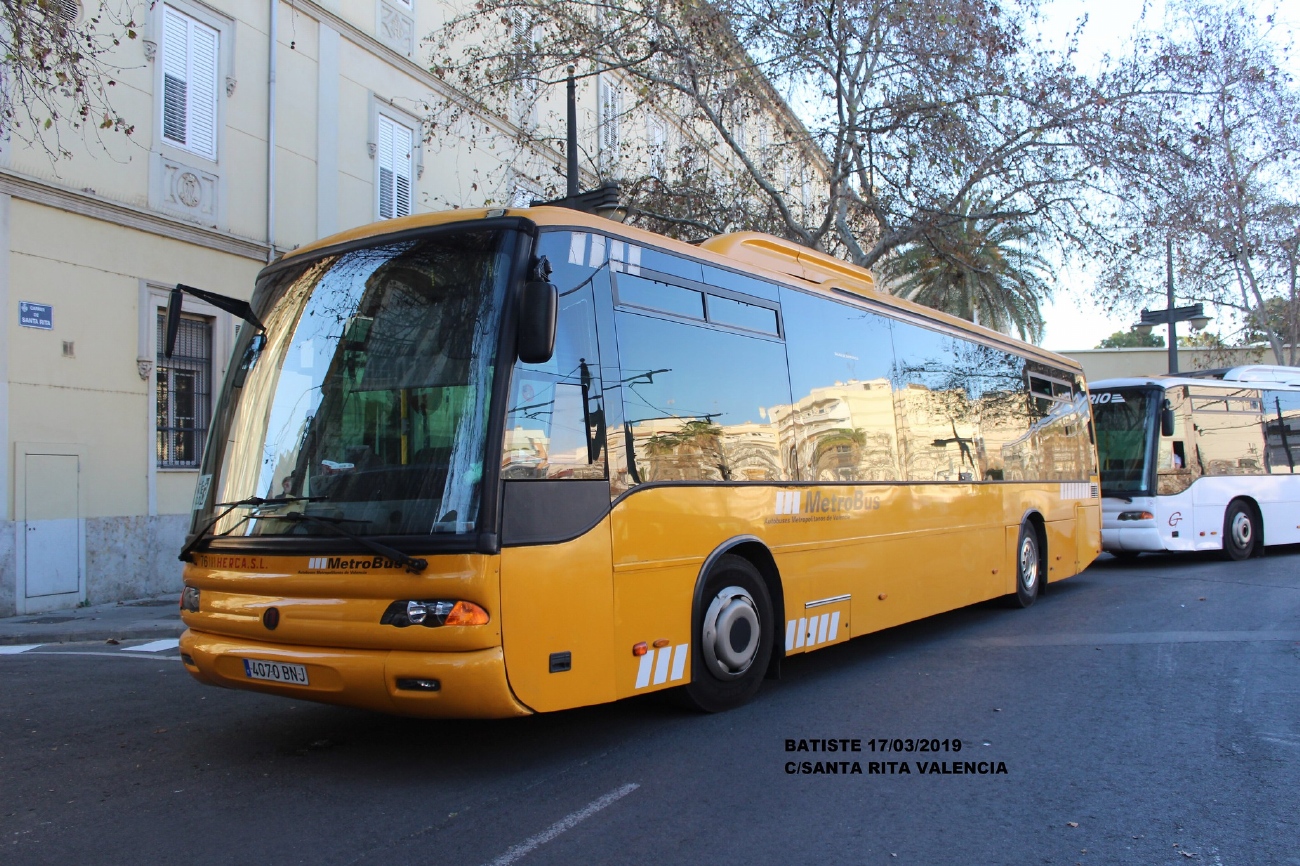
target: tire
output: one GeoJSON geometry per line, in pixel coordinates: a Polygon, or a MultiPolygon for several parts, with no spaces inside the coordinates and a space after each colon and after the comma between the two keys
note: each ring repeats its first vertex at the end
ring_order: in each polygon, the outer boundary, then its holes
{"type": "Polygon", "coordinates": [[[1248,559],[1255,554],[1261,533],[1262,526],[1256,511],[1246,502],[1238,500],[1231,503],[1225,513],[1223,533],[1223,556],[1230,561],[1240,561],[1248,559]]]}
{"type": "Polygon", "coordinates": [[[744,704],[756,694],[766,673],[773,649],[774,621],[771,602],[765,583],[756,568],[746,559],[733,555],[722,555],[706,577],[692,631],[692,660],[691,681],[683,689],[686,704],[705,712],[721,712],[744,704]]]}
{"type": "Polygon", "coordinates": [[[1043,564],[1045,560],[1044,552],[1041,548],[1039,536],[1032,524],[1027,521],[1021,527],[1016,550],[1016,592],[1007,598],[1012,607],[1027,608],[1034,604],[1041,590],[1042,583],[1045,578],[1043,564]]]}

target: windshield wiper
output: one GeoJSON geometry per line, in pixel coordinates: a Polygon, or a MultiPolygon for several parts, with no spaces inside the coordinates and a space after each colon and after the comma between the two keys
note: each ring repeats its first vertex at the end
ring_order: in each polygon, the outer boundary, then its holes
{"type": "Polygon", "coordinates": [[[292,523],[310,523],[322,526],[365,547],[373,552],[386,557],[401,564],[412,574],[420,574],[428,567],[427,559],[412,557],[391,547],[351,532],[338,525],[343,522],[367,522],[365,521],[353,521],[346,518],[324,517],[296,511],[278,515],[267,515],[264,519],[274,519],[285,520],[292,523]]]}
{"type": "Polygon", "coordinates": [[[269,498],[251,497],[234,502],[224,503],[218,503],[213,507],[225,509],[208,521],[180,551],[178,560],[188,562],[192,561],[190,555],[211,528],[235,509],[243,507],[258,507],[266,505],[278,505],[296,502],[321,501],[328,497],[290,497],[269,498]]]}

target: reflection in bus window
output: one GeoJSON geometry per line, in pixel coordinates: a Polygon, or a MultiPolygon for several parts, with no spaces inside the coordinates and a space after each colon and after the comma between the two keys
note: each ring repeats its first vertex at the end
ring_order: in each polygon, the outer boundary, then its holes
{"type": "Polygon", "coordinates": [[[777,342],[621,311],[616,316],[622,373],[621,389],[625,420],[623,433],[633,456],[615,470],[626,475],[626,484],[655,481],[768,481],[789,479],[780,459],[784,450],[772,409],[790,404],[784,346],[777,342]]]}
{"type": "Polygon", "coordinates": [[[776,419],[783,432],[782,441],[793,443],[785,452],[787,471],[803,480],[832,481],[888,481],[898,479],[898,451],[890,373],[893,363],[889,319],[856,307],[794,291],[782,290],[791,381],[794,403],[776,412],[776,419]]]}
{"type": "Polygon", "coordinates": [[[596,321],[591,283],[585,280],[573,289],[561,287],[555,349],[552,359],[542,364],[517,363],[512,379],[502,461],[502,477],[507,480],[549,478],[601,479],[605,477],[604,441],[605,432],[600,381],[596,321]]]}
{"type": "Polygon", "coordinates": [[[1270,474],[1295,474],[1300,461],[1300,393],[1276,391],[1268,391],[1263,394],[1263,402],[1266,449],[1266,465],[1270,474]]]}
{"type": "Polygon", "coordinates": [[[1191,399],[1199,470],[1206,475],[1217,476],[1265,474],[1264,456],[1261,446],[1261,432],[1263,421],[1259,392],[1249,389],[1211,393],[1191,392],[1191,399]]]}

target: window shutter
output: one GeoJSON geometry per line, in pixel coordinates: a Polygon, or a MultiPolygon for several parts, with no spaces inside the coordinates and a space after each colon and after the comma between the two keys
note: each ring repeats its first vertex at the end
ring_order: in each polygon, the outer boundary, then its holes
{"type": "Polygon", "coordinates": [[[414,136],[411,130],[382,115],[378,117],[378,140],[377,144],[379,215],[381,219],[409,216],[412,211],[412,173],[414,136]]]}
{"type": "Polygon", "coordinates": [[[412,211],[412,189],[413,135],[410,129],[394,124],[393,145],[393,155],[395,178],[395,217],[409,216],[412,211]]]}
{"type": "Polygon", "coordinates": [[[381,115],[378,122],[378,144],[377,153],[379,177],[379,215],[381,219],[389,219],[394,217],[394,202],[393,123],[381,115]]]}
{"type": "Polygon", "coordinates": [[[191,22],[190,58],[191,66],[188,125],[191,147],[197,152],[215,159],[216,149],[218,54],[218,32],[197,22],[191,22]]]}
{"type": "Polygon", "coordinates": [[[188,23],[183,16],[165,7],[164,12],[163,63],[164,88],[163,101],[163,134],[165,139],[183,146],[188,144],[187,131],[188,23]]]}
{"type": "Polygon", "coordinates": [[[601,75],[599,79],[599,120],[601,155],[604,160],[611,161],[616,158],[619,147],[619,120],[621,112],[621,92],[618,84],[607,75],[601,75]]]}
{"type": "Polygon", "coordinates": [[[216,158],[219,40],[219,32],[164,6],[163,61],[163,136],[166,141],[212,159],[216,158]]]}

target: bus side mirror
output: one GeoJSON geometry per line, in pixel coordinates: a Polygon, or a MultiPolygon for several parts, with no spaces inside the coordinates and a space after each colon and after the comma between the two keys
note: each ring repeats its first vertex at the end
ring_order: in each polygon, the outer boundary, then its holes
{"type": "Polygon", "coordinates": [[[533,280],[525,283],[520,296],[519,317],[517,336],[517,353],[521,362],[529,364],[539,364],[550,360],[554,352],[558,305],[558,289],[549,282],[533,280]]]}
{"type": "Polygon", "coordinates": [[[174,351],[182,311],[183,297],[181,288],[174,288],[170,290],[165,319],[164,352],[165,357],[170,359],[174,351]]]}
{"type": "Polygon", "coordinates": [[[1161,411],[1160,422],[1160,431],[1162,436],[1167,437],[1174,435],[1175,429],[1175,418],[1173,409],[1167,400],[1166,400],[1161,411]]]}

